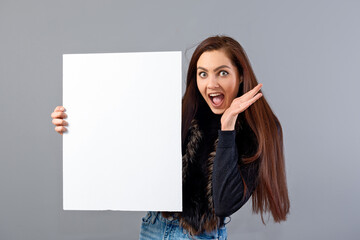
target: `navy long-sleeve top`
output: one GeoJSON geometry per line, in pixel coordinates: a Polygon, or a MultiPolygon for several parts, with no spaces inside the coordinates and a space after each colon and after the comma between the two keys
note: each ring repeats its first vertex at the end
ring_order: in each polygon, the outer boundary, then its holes
{"type": "Polygon", "coordinates": [[[220,119],[222,115],[215,115],[208,107],[198,112],[199,125],[200,129],[203,133],[203,140],[199,149],[200,159],[203,169],[206,169],[206,164],[209,154],[213,149],[213,145],[217,137],[219,137],[219,141],[217,146],[215,159],[214,160],[212,180],[213,192],[213,199],[216,216],[223,217],[229,216],[234,213],[244,205],[248,201],[257,185],[259,159],[249,164],[243,164],[242,157],[252,156],[256,150],[256,138],[252,131],[244,119],[243,112],[237,117],[242,119],[241,129],[237,134],[236,130],[228,131],[222,131],[220,119]],[[247,193],[243,199],[244,189],[244,185],[242,176],[247,186],[247,193]]]}

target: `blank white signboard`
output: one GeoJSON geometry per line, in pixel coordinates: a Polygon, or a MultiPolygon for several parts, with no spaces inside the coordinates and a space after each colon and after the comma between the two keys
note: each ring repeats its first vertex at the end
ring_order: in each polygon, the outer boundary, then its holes
{"type": "Polygon", "coordinates": [[[63,54],[63,105],[68,116],[65,120],[69,123],[63,137],[63,210],[113,210],[136,211],[182,211],[182,167],[181,144],[181,99],[182,95],[181,58],[181,51],[163,52],[104,53],[88,54],[63,54]]]}

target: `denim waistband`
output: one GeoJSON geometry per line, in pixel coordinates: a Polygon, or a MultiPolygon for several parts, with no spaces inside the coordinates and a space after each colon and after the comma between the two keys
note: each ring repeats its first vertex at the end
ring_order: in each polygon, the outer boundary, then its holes
{"type": "MultiPolygon", "coordinates": [[[[176,213],[170,214],[172,215],[168,218],[164,218],[161,213],[162,212],[154,211],[148,211],[147,215],[147,219],[150,218],[151,223],[154,224],[156,220],[157,219],[158,219],[163,222],[167,223],[176,224],[174,225],[179,225],[178,214],[176,213]]],[[[231,217],[229,216],[230,217],[225,217],[224,221],[224,225],[226,225],[231,221],[231,217]],[[228,220],[230,221],[225,222],[226,218],[230,219],[228,220]]]]}
{"type": "Polygon", "coordinates": [[[176,213],[172,214],[171,215],[169,218],[164,218],[161,213],[162,212],[149,211],[148,214],[151,222],[154,223],[156,220],[157,219],[161,221],[166,223],[170,223],[175,225],[179,225],[179,221],[176,213]]]}

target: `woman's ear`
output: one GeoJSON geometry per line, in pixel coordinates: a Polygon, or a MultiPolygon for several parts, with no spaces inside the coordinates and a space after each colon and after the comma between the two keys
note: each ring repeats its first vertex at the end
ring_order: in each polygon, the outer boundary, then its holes
{"type": "Polygon", "coordinates": [[[243,81],[243,75],[241,75],[239,79],[239,83],[240,85],[243,81]]]}

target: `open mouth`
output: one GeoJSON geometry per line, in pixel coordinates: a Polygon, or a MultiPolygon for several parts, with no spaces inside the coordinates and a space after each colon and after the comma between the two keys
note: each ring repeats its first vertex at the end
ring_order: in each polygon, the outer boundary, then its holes
{"type": "Polygon", "coordinates": [[[222,104],[224,99],[224,95],[221,93],[217,93],[215,94],[210,94],[208,95],[213,105],[213,106],[217,107],[221,105],[222,104]]]}

